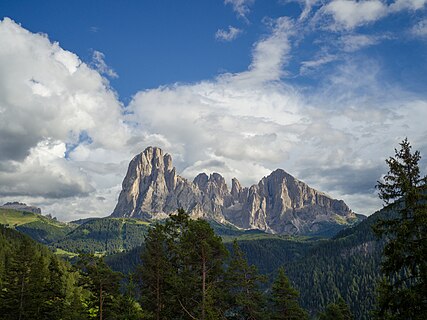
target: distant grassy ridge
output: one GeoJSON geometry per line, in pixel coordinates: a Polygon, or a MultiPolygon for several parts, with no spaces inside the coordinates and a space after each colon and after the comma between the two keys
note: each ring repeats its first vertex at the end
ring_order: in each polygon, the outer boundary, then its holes
{"type": "Polygon", "coordinates": [[[75,228],[75,225],[63,223],[36,213],[17,210],[0,208],[0,224],[2,224],[26,234],[38,242],[45,244],[49,244],[64,237],[75,228]]]}
{"type": "Polygon", "coordinates": [[[12,226],[16,226],[36,221],[38,221],[41,219],[40,215],[31,212],[19,211],[11,209],[8,209],[0,208],[0,224],[2,224],[12,226]]]}

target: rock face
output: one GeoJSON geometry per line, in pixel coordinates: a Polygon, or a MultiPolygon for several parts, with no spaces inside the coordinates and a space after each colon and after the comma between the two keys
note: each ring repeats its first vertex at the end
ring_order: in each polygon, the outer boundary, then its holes
{"type": "Polygon", "coordinates": [[[18,202],[8,202],[1,206],[0,207],[0,208],[17,210],[21,211],[30,212],[38,214],[41,214],[41,209],[33,206],[28,206],[27,204],[18,202]]]}
{"type": "Polygon", "coordinates": [[[146,219],[156,219],[165,217],[179,208],[183,208],[193,217],[199,217],[216,221],[222,223],[230,223],[238,227],[246,229],[260,229],[271,233],[309,235],[320,234],[329,228],[341,228],[359,219],[342,200],[336,200],[312,188],[280,169],[276,170],[266,177],[262,178],[259,183],[248,188],[242,186],[235,177],[232,181],[231,190],[229,190],[224,178],[219,173],[214,173],[209,176],[204,173],[199,174],[192,182],[177,175],[170,155],[155,147],[150,147],[132,159],[129,166],[116,207],[112,213],[112,217],[130,217],[146,219]]]}

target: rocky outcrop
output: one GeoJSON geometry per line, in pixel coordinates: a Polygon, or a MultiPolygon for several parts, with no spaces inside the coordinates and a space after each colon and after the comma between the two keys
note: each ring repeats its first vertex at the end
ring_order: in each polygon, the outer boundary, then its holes
{"type": "Polygon", "coordinates": [[[33,206],[30,206],[24,203],[16,202],[8,202],[1,206],[0,207],[0,208],[7,209],[11,209],[21,211],[30,212],[38,214],[41,214],[41,209],[37,207],[33,206]]]}
{"type": "Polygon", "coordinates": [[[336,200],[312,188],[280,169],[261,179],[259,183],[248,188],[242,186],[236,178],[232,179],[231,190],[229,190],[224,178],[218,173],[209,174],[202,173],[195,177],[193,183],[177,175],[170,155],[155,147],[149,147],[142,153],[134,157],[130,163],[122,188],[117,205],[112,214],[115,217],[132,217],[146,219],[154,219],[163,218],[180,208],[185,209],[191,216],[214,220],[223,223],[227,222],[244,229],[258,229],[273,233],[286,234],[302,234],[307,235],[320,234],[326,229],[332,226],[347,225],[359,219],[342,200],[336,200]]]}

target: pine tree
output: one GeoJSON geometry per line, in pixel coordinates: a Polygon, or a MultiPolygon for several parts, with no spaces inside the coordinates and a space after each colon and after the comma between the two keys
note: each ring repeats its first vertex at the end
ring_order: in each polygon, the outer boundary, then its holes
{"type": "Polygon", "coordinates": [[[203,220],[191,220],[184,210],[180,209],[162,224],[158,224],[150,230],[146,238],[145,247],[142,256],[142,266],[137,273],[141,279],[142,307],[149,319],[181,319],[196,318],[201,320],[210,319],[219,319],[219,309],[220,283],[223,273],[223,262],[226,255],[226,250],[220,237],[216,236],[208,223],[203,220]]]}
{"type": "Polygon", "coordinates": [[[169,249],[167,239],[166,229],[164,225],[158,224],[151,228],[145,238],[144,250],[141,257],[142,264],[137,271],[137,275],[141,282],[141,296],[142,305],[147,314],[146,315],[147,319],[157,319],[155,320],[166,319],[170,314],[170,309],[172,305],[173,296],[171,294],[171,285],[170,281],[173,271],[170,259],[169,249]]]}
{"type": "Polygon", "coordinates": [[[182,235],[180,246],[181,259],[182,263],[181,270],[183,271],[177,274],[183,279],[182,286],[178,289],[182,297],[179,302],[183,310],[190,316],[202,320],[210,319],[214,320],[219,318],[220,311],[219,307],[220,287],[220,282],[223,276],[223,263],[227,253],[220,237],[216,235],[207,221],[199,219],[188,221],[188,227],[182,235]]]}
{"type": "Polygon", "coordinates": [[[236,239],[233,243],[233,254],[228,266],[225,276],[225,282],[227,294],[227,306],[226,315],[227,319],[240,320],[257,320],[265,318],[263,307],[265,302],[264,296],[260,289],[260,284],[266,282],[266,278],[258,273],[256,266],[249,266],[243,252],[240,248],[236,239]]]}
{"type": "Polygon", "coordinates": [[[87,289],[93,294],[93,302],[92,309],[99,320],[113,320],[118,317],[120,306],[119,304],[122,297],[119,290],[122,277],[120,273],[112,271],[108,265],[107,265],[102,257],[97,257],[92,255],[84,254],[79,257],[80,259],[79,264],[85,276],[87,289]]]}
{"type": "Polygon", "coordinates": [[[299,294],[297,290],[292,287],[286,275],[283,267],[278,269],[278,274],[273,284],[272,289],[272,307],[273,311],[270,319],[279,320],[299,320],[308,319],[308,315],[306,311],[299,306],[298,302],[298,298],[299,294]]]}
{"type": "Polygon", "coordinates": [[[352,314],[351,313],[350,309],[342,297],[340,297],[337,303],[332,303],[327,305],[325,312],[320,313],[319,318],[319,320],[350,320],[354,319],[352,314]]]}
{"type": "Polygon", "coordinates": [[[395,156],[385,160],[389,167],[389,171],[384,177],[382,182],[378,182],[379,196],[387,205],[391,204],[390,208],[396,210],[398,214],[392,219],[379,222],[374,229],[378,236],[385,236],[386,242],[383,254],[382,271],[384,278],[379,287],[379,291],[377,317],[382,319],[386,318],[395,319],[427,319],[427,193],[426,185],[427,177],[421,177],[418,163],[421,158],[419,151],[412,153],[410,144],[406,138],[400,144],[400,150],[395,149],[395,156]]]}

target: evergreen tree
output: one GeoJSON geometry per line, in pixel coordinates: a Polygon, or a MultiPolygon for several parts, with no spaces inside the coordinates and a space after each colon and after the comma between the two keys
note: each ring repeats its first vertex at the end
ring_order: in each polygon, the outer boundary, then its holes
{"type": "Polygon", "coordinates": [[[350,309],[341,296],[338,301],[338,303],[334,303],[328,304],[324,312],[319,314],[319,320],[351,320],[353,319],[353,315],[351,313],[350,309]]]}
{"type": "Polygon", "coordinates": [[[286,320],[299,320],[308,319],[308,315],[306,311],[299,306],[298,299],[299,294],[297,290],[292,287],[286,275],[283,267],[278,269],[278,274],[273,284],[272,289],[272,312],[271,319],[277,320],[281,319],[286,320]]]}
{"type": "Polygon", "coordinates": [[[228,266],[225,276],[225,283],[227,294],[226,303],[227,301],[227,306],[226,315],[227,319],[240,320],[256,320],[265,318],[264,301],[264,296],[260,289],[260,284],[266,282],[265,276],[259,275],[257,268],[253,265],[249,266],[244,254],[240,248],[236,240],[233,241],[233,254],[228,266]]]}
{"type": "Polygon", "coordinates": [[[141,282],[141,294],[142,305],[147,314],[146,319],[167,319],[171,312],[170,308],[173,307],[172,284],[170,281],[173,271],[169,251],[165,225],[157,224],[151,228],[145,238],[144,250],[141,257],[142,265],[138,268],[137,273],[141,282]]]}
{"type": "Polygon", "coordinates": [[[181,282],[182,286],[178,288],[182,298],[179,302],[183,310],[191,316],[201,320],[210,319],[215,320],[220,317],[219,301],[221,296],[220,289],[220,285],[223,275],[223,263],[227,253],[220,237],[215,235],[213,230],[207,221],[199,219],[197,220],[189,220],[188,227],[182,235],[180,249],[182,265],[178,274],[183,281],[181,282]]]}
{"type": "Polygon", "coordinates": [[[85,276],[86,284],[87,289],[92,293],[92,305],[90,306],[92,310],[92,315],[97,315],[98,320],[112,320],[117,319],[119,315],[120,303],[122,297],[119,290],[120,288],[120,282],[122,278],[120,273],[112,271],[102,258],[87,254],[84,254],[79,257],[80,259],[79,264],[85,276]]]}
{"type": "Polygon", "coordinates": [[[157,224],[148,233],[142,258],[143,265],[138,272],[141,282],[142,306],[149,319],[183,319],[194,318],[203,319],[219,319],[219,310],[220,284],[223,274],[223,262],[226,255],[226,250],[220,237],[216,236],[208,223],[203,220],[191,220],[184,210],[180,209],[162,224],[157,224]]]}
{"type": "Polygon", "coordinates": [[[398,215],[392,219],[380,221],[374,228],[378,236],[385,236],[386,242],[383,254],[382,271],[384,278],[379,287],[379,291],[377,317],[382,319],[386,318],[393,319],[427,319],[427,193],[426,185],[427,177],[421,177],[418,163],[421,158],[419,151],[412,153],[410,144],[406,138],[400,144],[400,150],[395,149],[395,156],[386,160],[389,170],[382,182],[378,182],[379,196],[387,204],[391,204],[398,209],[398,215]]]}

